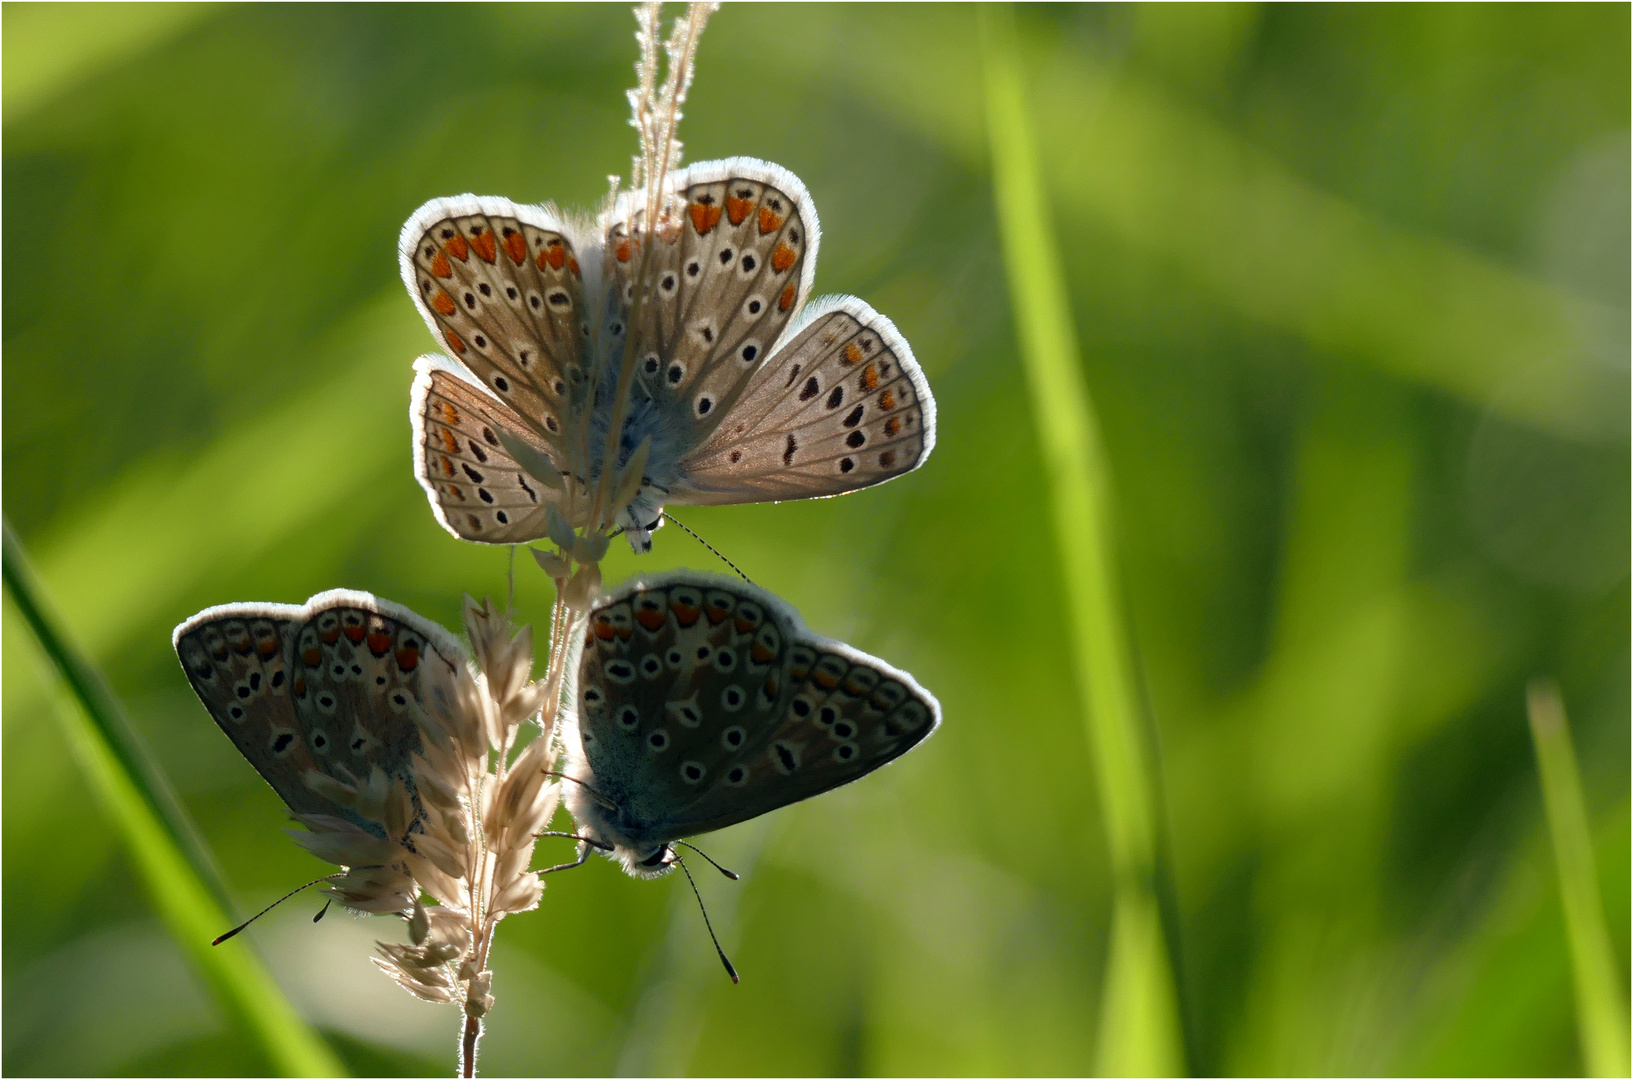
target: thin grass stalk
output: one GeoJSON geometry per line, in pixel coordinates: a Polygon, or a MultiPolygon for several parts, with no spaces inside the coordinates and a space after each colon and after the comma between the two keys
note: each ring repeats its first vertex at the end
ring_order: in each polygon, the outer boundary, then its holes
{"type": "Polygon", "coordinates": [[[1619,984],[1593,857],[1591,834],[1579,772],[1561,696],[1553,681],[1538,679],[1529,684],[1527,698],[1529,721],[1536,749],[1545,810],[1553,846],[1572,967],[1581,1053],[1588,1074],[1597,1077],[1628,1076],[1630,1071],[1628,1012],[1619,984]]]}
{"type": "Polygon", "coordinates": [[[52,670],[48,689],[71,751],[120,838],[162,921],[213,991],[228,1017],[261,1053],[270,1070],[285,1076],[343,1076],[343,1067],[323,1039],[306,1024],[253,952],[246,948],[213,949],[209,942],[224,928],[235,923],[212,859],[155,763],[147,755],[103,679],[57,629],[19,541],[7,522],[4,526],[4,584],[52,670]]]}
{"type": "Polygon", "coordinates": [[[1017,49],[1013,10],[1007,5],[984,5],[981,14],[989,136],[996,208],[1020,346],[1043,455],[1073,637],[1074,670],[1095,767],[1112,868],[1114,908],[1095,1064],[1100,1075],[1174,1075],[1185,1069],[1173,974],[1157,897],[1157,822],[1154,780],[1119,597],[1111,520],[1111,485],[1095,416],[1082,374],[1064,278],[1030,124],[1017,49]]]}

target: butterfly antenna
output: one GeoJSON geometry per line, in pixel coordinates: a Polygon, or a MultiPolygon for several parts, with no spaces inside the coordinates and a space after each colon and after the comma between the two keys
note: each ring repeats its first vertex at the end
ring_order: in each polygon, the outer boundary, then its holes
{"type": "Polygon", "coordinates": [[[507,614],[514,610],[514,585],[515,581],[514,572],[516,549],[517,545],[511,544],[509,548],[509,556],[507,570],[507,601],[506,608],[507,614]]]}
{"type": "Polygon", "coordinates": [[[747,583],[754,584],[743,571],[730,560],[693,530],[677,520],[666,511],[661,511],[660,516],[685,531],[704,547],[724,562],[747,583]]]}
{"type": "Polygon", "coordinates": [[[713,929],[699,891],[692,876],[683,859],[677,855],[676,861],[683,871],[698,903],[708,931],[717,953],[733,983],[737,985],[740,981],[738,973],[729,960],[723,950],[713,929]]]}
{"type": "Polygon", "coordinates": [[[685,841],[675,841],[676,844],[689,848],[707,861],[729,879],[735,881],[741,879],[739,874],[720,865],[703,851],[692,844],[685,841]]]}
{"type": "MultiPolygon", "coordinates": [[[[327,881],[332,875],[327,875],[309,882],[290,891],[244,922],[214,939],[211,944],[218,945],[230,939],[240,933],[256,920],[265,915],[280,904],[308,888],[327,881]]],[[[322,917],[321,911],[318,918],[322,917]]],[[[326,904],[324,910],[328,910],[326,904]]]]}

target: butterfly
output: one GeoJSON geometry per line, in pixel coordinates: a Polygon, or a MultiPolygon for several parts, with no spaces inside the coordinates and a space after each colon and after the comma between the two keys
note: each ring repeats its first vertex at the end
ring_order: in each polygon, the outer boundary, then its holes
{"type": "MultiPolygon", "coordinates": [[[[591,226],[577,224],[553,208],[471,195],[431,200],[407,221],[400,238],[401,274],[429,328],[450,354],[419,359],[411,404],[416,472],[438,521],[457,538],[514,545],[547,536],[548,507],[587,506],[611,455],[620,474],[640,466],[638,484],[618,485],[616,516],[637,551],[648,550],[665,504],[713,505],[831,496],[878,484],[919,467],[935,446],[935,401],[908,344],[891,321],[854,296],[830,296],[808,304],[821,230],[805,186],[786,168],[740,156],[671,172],[655,227],[648,232],[645,192],[626,192],[591,226]]],[[[600,527],[571,513],[573,527],[600,527]]]]}
{"type": "MultiPolygon", "coordinates": [[[[417,824],[413,760],[422,747],[418,716],[435,693],[446,693],[455,672],[465,664],[465,650],[446,630],[407,610],[366,593],[334,589],[311,598],[305,605],[231,604],[209,608],[175,627],[173,643],[189,681],[216,723],[298,819],[376,840],[406,845],[417,824]],[[393,815],[384,796],[395,782],[410,800],[393,815]]],[[[388,911],[412,904],[389,898],[388,911]]]]}
{"type": "Polygon", "coordinates": [[[940,705],[910,675],[851,647],[811,634],[789,606],[761,589],[730,579],[683,570],[630,583],[599,600],[591,610],[573,692],[576,715],[564,732],[563,798],[580,830],[580,865],[596,847],[635,877],[656,877],[671,870],[676,860],[672,845],[682,838],[723,828],[852,782],[900,757],[930,735],[940,723],[940,705]]]}

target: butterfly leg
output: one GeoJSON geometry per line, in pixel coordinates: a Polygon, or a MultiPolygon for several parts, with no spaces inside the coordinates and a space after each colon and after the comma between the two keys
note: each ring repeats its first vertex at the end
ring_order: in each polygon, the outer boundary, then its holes
{"type": "Polygon", "coordinates": [[[561,864],[539,871],[541,875],[582,866],[588,859],[592,849],[611,850],[611,845],[572,833],[553,831],[548,831],[538,834],[539,837],[556,837],[573,839],[580,842],[578,859],[573,862],[561,864]]]}

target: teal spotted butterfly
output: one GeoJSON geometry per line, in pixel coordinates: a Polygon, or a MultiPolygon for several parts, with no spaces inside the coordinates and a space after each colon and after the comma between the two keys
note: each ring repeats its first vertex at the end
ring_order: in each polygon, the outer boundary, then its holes
{"type": "Polygon", "coordinates": [[[362,815],[355,800],[334,798],[335,782],[352,787],[383,780],[399,781],[414,791],[413,755],[422,747],[416,717],[434,692],[446,692],[454,670],[465,663],[465,649],[442,627],[367,593],[333,590],[313,597],[304,605],[233,603],[204,610],[176,627],[172,641],[191,685],[221,730],[296,815],[343,820],[380,839],[403,840],[405,836],[387,836],[385,821],[362,815]]]}
{"type": "Polygon", "coordinates": [[[852,782],[902,756],[929,736],[940,723],[940,704],[909,675],[872,656],[809,632],[791,608],[762,589],[734,580],[681,570],[629,584],[597,601],[590,615],[573,694],[577,718],[565,731],[564,800],[580,829],[582,863],[591,847],[601,850],[638,878],[661,875],[675,864],[674,841],[746,820],[852,782]]]}
{"type": "Polygon", "coordinates": [[[411,400],[416,471],[439,523],[459,538],[486,543],[523,543],[547,536],[547,507],[588,506],[582,495],[600,482],[614,418],[623,417],[613,451],[620,471],[645,452],[639,485],[616,513],[637,551],[646,550],[665,504],[724,504],[832,496],[889,480],[922,465],[935,443],[935,401],[910,348],[892,323],[858,298],[833,295],[808,304],[821,230],[804,184],[779,166],[744,157],[698,164],[669,175],[666,204],[648,238],[644,194],[626,194],[592,227],[578,226],[553,208],[471,195],[433,200],[410,217],[399,241],[403,278],[426,322],[450,355],[421,357],[411,400]]]}

